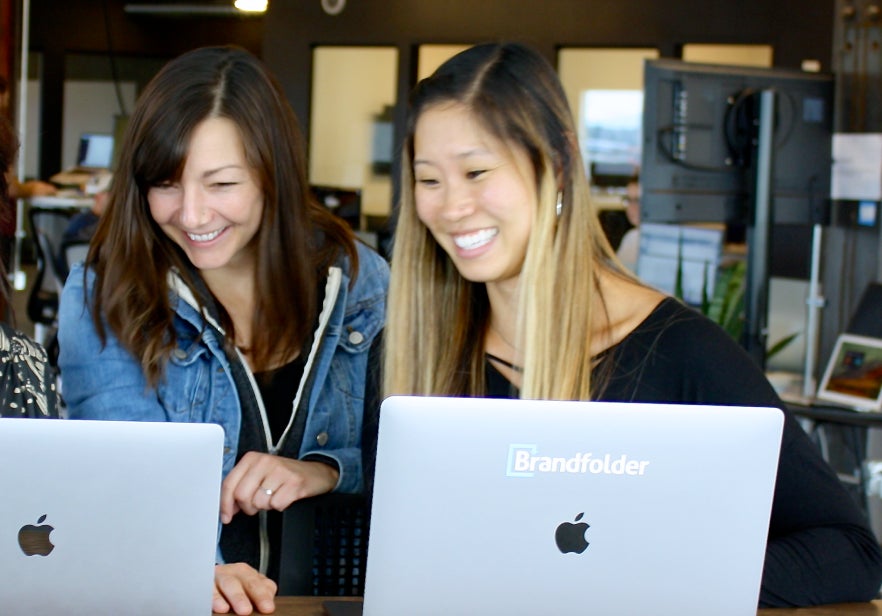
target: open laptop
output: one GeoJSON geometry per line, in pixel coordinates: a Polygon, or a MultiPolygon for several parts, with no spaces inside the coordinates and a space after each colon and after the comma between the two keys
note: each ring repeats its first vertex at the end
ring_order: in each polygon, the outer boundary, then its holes
{"type": "Polygon", "coordinates": [[[476,614],[600,614],[607,616],[624,614],[746,616],[756,614],[783,422],[780,409],[758,408],[478,399],[391,397],[382,404],[363,613],[368,616],[476,614]]]}
{"type": "Polygon", "coordinates": [[[79,140],[75,165],[54,175],[50,179],[53,183],[61,185],[85,185],[95,174],[109,173],[113,162],[114,146],[114,136],[110,134],[94,133],[83,133],[79,140]]]}
{"type": "Polygon", "coordinates": [[[218,425],[204,424],[25,419],[0,419],[0,576],[0,603],[3,613],[24,614],[106,615],[211,614],[218,520],[223,434],[218,425]]]}
{"type": "Polygon", "coordinates": [[[882,408],[882,339],[846,333],[842,333],[838,337],[819,385],[817,395],[818,400],[832,403],[856,410],[879,412],[882,408]]]}

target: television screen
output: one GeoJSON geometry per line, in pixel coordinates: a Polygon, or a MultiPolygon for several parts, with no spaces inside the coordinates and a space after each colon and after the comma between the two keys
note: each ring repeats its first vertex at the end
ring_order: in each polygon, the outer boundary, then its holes
{"type": "Polygon", "coordinates": [[[791,70],[697,64],[674,60],[647,60],[644,70],[643,142],[641,173],[642,197],[641,220],[659,222],[719,222],[739,224],[751,223],[752,166],[757,138],[759,93],[767,89],[775,92],[772,139],[771,206],[774,224],[807,225],[823,221],[829,204],[834,89],[832,76],[791,70]]]}

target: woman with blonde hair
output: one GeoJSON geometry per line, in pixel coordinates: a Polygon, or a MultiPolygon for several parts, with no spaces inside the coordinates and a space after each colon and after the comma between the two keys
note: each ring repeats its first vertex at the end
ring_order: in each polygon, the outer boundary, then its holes
{"type": "MultiPolygon", "coordinates": [[[[746,405],[785,407],[757,366],[725,332],[697,312],[634,279],[615,258],[589,202],[589,190],[566,97],[552,66],[536,52],[520,44],[489,44],[472,47],[449,60],[413,90],[403,153],[400,213],[393,252],[385,346],[383,394],[505,397],[746,405]]],[[[862,514],[796,422],[787,411],[760,601],[763,607],[871,600],[882,582],[882,551],[862,514]]]]}

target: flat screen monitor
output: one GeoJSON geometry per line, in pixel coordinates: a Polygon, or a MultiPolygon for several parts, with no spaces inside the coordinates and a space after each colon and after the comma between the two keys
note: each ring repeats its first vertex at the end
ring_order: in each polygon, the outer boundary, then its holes
{"type": "Polygon", "coordinates": [[[771,144],[772,170],[770,193],[773,224],[806,225],[824,221],[829,206],[834,86],[832,75],[791,70],[697,64],[674,59],[647,60],[644,69],[643,142],[641,172],[642,202],[641,221],[676,223],[695,222],[719,222],[737,225],[751,223],[752,166],[755,156],[760,92],[771,89],[776,93],[771,144]]]}

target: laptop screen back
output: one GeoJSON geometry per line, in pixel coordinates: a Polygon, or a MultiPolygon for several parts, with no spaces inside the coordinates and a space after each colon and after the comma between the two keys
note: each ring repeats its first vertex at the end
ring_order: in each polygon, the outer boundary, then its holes
{"type": "Polygon", "coordinates": [[[114,140],[112,135],[106,134],[86,133],[81,136],[78,149],[77,162],[78,167],[90,169],[109,169],[113,160],[114,140]]]}
{"type": "Polygon", "coordinates": [[[0,604],[20,614],[112,615],[211,614],[224,431],[218,425],[208,424],[25,419],[0,419],[0,494],[4,495],[0,512],[0,604]]]}
{"type": "Polygon", "coordinates": [[[365,615],[444,614],[686,614],[744,615],[756,613],[783,422],[779,409],[548,401],[391,397],[384,402],[381,414],[365,590],[365,615]]]}

